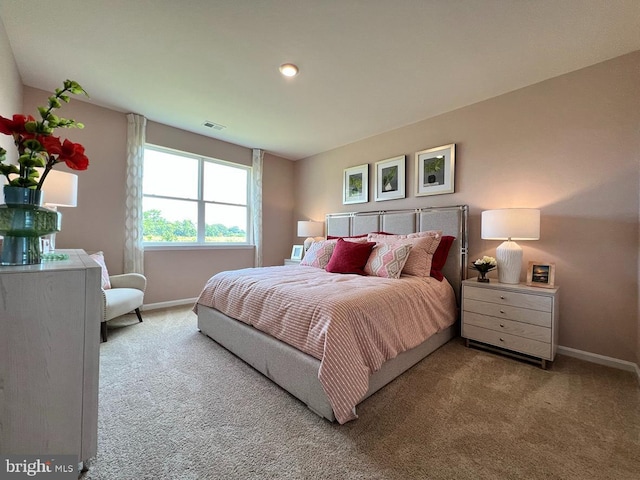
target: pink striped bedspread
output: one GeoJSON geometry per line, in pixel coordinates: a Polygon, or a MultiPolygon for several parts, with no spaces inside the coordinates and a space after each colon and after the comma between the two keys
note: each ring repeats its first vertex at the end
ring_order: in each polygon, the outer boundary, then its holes
{"type": "Polygon", "coordinates": [[[421,343],[429,337],[453,324],[457,317],[455,296],[450,284],[429,278],[403,276],[399,279],[388,279],[379,277],[329,273],[321,269],[305,266],[278,266],[221,272],[210,278],[199,297],[194,310],[197,314],[198,304],[214,308],[230,317],[248,324],[320,360],[319,379],[331,404],[337,421],[342,424],[357,417],[354,408],[367,392],[371,373],[377,371],[384,362],[421,343]]]}

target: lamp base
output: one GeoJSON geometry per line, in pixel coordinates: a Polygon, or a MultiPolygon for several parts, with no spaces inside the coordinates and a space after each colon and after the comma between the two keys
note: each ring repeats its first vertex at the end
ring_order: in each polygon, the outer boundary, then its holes
{"type": "Polygon", "coordinates": [[[498,272],[498,279],[500,283],[511,284],[516,284],[520,283],[520,274],[522,265],[523,253],[522,248],[514,241],[507,240],[500,245],[496,250],[496,257],[498,272]]]}

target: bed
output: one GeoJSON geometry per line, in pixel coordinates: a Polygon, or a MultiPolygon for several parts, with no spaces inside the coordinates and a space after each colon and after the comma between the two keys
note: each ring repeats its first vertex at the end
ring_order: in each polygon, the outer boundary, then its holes
{"type": "Polygon", "coordinates": [[[438,231],[444,236],[455,237],[442,272],[445,278],[442,282],[429,278],[402,277],[396,280],[331,273],[309,266],[283,266],[225,272],[215,275],[207,282],[195,306],[199,330],[239,357],[306,404],[312,411],[329,420],[343,423],[357,418],[355,406],[457,335],[461,284],[466,272],[467,232],[467,206],[403,210],[330,214],[326,216],[326,236],[351,237],[381,231],[397,234],[438,231]],[[407,305],[392,301],[386,288],[394,282],[394,289],[406,289],[407,305]],[[384,311],[389,321],[368,320],[373,317],[366,309],[384,311]],[[299,329],[314,334],[314,341],[293,335],[299,329]],[[344,316],[358,326],[352,331],[342,327],[344,316]],[[396,327],[404,324],[418,334],[405,334],[396,327]],[[355,344],[357,353],[346,352],[347,344],[355,344]],[[338,316],[337,320],[325,321],[325,315],[338,316]],[[337,308],[328,300],[339,300],[337,308]],[[431,318],[428,323],[414,317],[431,318]],[[279,323],[288,317],[292,323],[279,323]],[[362,347],[373,339],[373,346],[362,347]],[[240,282],[246,283],[240,291],[240,282]]]}

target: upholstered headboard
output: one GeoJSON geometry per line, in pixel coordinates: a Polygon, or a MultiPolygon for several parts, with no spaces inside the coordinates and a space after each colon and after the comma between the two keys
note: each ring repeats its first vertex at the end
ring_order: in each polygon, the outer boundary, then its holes
{"type": "Polygon", "coordinates": [[[379,231],[397,234],[404,234],[432,230],[441,230],[443,235],[455,236],[455,241],[451,247],[447,261],[443,270],[444,275],[455,290],[458,302],[460,306],[461,282],[466,278],[467,248],[467,228],[468,206],[433,207],[405,210],[396,210],[326,214],[326,229],[327,235],[336,236],[350,236],[379,231]]]}

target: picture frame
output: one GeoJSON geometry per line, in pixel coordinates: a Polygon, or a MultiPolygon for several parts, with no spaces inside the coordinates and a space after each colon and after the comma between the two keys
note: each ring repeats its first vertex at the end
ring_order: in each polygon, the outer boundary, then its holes
{"type": "Polygon", "coordinates": [[[293,245],[293,246],[290,259],[293,260],[302,260],[304,252],[304,246],[302,245],[293,245]]]}
{"type": "Polygon", "coordinates": [[[367,203],[369,200],[368,190],[369,176],[369,165],[366,164],[345,168],[343,175],[343,204],[367,203]]]}
{"type": "Polygon", "coordinates": [[[455,143],[441,146],[420,151],[415,153],[415,171],[416,185],[415,196],[423,196],[454,193],[455,187],[455,143]]]}
{"type": "Polygon", "coordinates": [[[555,282],[555,264],[536,261],[530,261],[528,264],[526,284],[528,286],[547,288],[554,288],[555,282]]]}
{"type": "Polygon", "coordinates": [[[375,163],[375,201],[381,201],[405,198],[405,171],[406,155],[402,155],[380,161],[375,163]]]}

